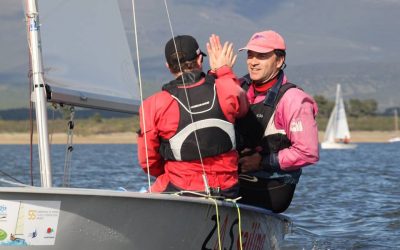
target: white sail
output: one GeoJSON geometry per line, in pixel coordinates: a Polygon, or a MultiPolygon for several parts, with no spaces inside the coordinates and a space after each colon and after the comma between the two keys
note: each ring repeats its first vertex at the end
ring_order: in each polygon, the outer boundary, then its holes
{"type": "Polygon", "coordinates": [[[398,136],[399,132],[397,131],[399,131],[398,126],[398,114],[397,109],[398,108],[394,109],[394,131],[395,137],[389,139],[388,142],[394,143],[395,142],[400,142],[400,136],[398,136]]]}
{"type": "Polygon", "coordinates": [[[350,133],[346,116],[345,108],[341,92],[341,88],[340,84],[338,84],[337,89],[337,105],[336,103],[337,111],[337,118],[336,125],[337,127],[335,131],[335,139],[340,139],[344,140],[345,139],[350,139],[350,133]]]}
{"type": "Polygon", "coordinates": [[[335,131],[334,127],[337,119],[337,113],[336,109],[337,109],[336,105],[335,105],[332,112],[331,112],[324,136],[324,141],[327,141],[334,142],[335,135],[335,131]]]}
{"type": "Polygon", "coordinates": [[[330,116],[325,133],[324,137],[324,141],[321,145],[322,148],[354,148],[356,144],[348,144],[351,137],[346,115],[344,103],[343,98],[341,92],[341,87],[338,83],[336,94],[335,104],[330,116]]]}
{"type": "Polygon", "coordinates": [[[139,102],[137,79],[133,63],[131,51],[128,45],[127,37],[121,16],[118,1],[108,0],[100,1],[96,0],[39,0],[40,12],[43,63],[45,82],[51,89],[51,97],[49,101],[87,107],[129,112],[136,112],[139,102]]]}

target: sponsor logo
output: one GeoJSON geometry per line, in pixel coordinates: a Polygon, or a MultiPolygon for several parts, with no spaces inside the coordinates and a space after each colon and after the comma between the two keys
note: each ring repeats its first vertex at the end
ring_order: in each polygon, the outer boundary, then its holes
{"type": "Polygon", "coordinates": [[[7,206],[3,205],[0,205],[0,213],[4,213],[7,212],[7,206]]]}
{"type": "Polygon", "coordinates": [[[252,40],[264,38],[265,37],[259,34],[255,35],[252,39],[252,40]]]}
{"type": "Polygon", "coordinates": [[[52,227],[48,227],[46,230],[46,235],[42,238],[49,239],[54,239],[55,237],[54,233],[55,231],[52,227]]]}
{"type": "Polygon", "coordinates": [[[1,229],[0,230],[0,241],[2,241],[6,239],[7,237],[7,232],[1,229]]]}
{"type": "Polygon", "coordinates": [[[3,205],[0,205],[0,220],[8,218],[7,217],[7,206],[3,205]]]}
{"type": "Polygon", "coordinates": [[[290,125],[290,131],[293,132],[299,132],[303,131],[303,129],[302,122],[300,121],[296,121],[298,122],[292,122],[290,125]]]}
{"type": "Polygon", "coordinates": [[[29,233],[29,237],[34,238],[38,237],[37,236],[37,230],[36,229],[31,233],[29,233]]]}
{"type": "Polygon", "coordinates": [[[240,179],[251,182],[258,182],[258,178],[254,176],[252,176],[240,174],[239,177],[240,179]]]}

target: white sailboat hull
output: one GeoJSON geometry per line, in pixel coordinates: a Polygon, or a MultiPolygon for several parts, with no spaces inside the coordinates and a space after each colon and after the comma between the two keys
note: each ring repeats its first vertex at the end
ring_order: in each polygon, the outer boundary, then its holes
{"type": "Polygon", "coordinates": [[[321,148],[324,149],[355,149],[357,146],[357,144],[347,143],[328,142],[327,142],[322,142],[321,144],[321,148]]]}
{"type": "Polygon", "coordinates": [[[32,188],[19,187],[15,188],[0,188],[0,212],[3,217],[0,221],[2,231],[0,235],[6,236],[0,243],[3,249],[22,249],[20,244],[25,243],[24,249],[57,249],[61,250],[80,249],[112,250],[129,249],[151,250],[166,249],[218,249],[218,239],[219,237],[223,249],[238,249],[239,239],[239,231],[238,227],[240,219],[243,249],[279,249],[279,245],[283,240],[285,234],[289,232],[291,223],[287,217],[266,210],[240,204],[240,218],[236,208],[232,203],[217,201],[217,207],[213,200],[201,198],[183,197],[174,195],[80,189],[44,188],[32,188]],[[7,222],[10,232],[5,230],[7,222]],[[219,214],[219,224],[215,221],[219,214]],[[12,241],[11,234],[15,234],[12,241]],[[12,216],[18,212],[18,216],[12,216]],[[218,237],[218,227],[220,233],[218,237]]]}
{"type": "Polygon", "coordinates": [[[400,137],[395,137],[390,139],[387,141],[391,143],[397,142],[400,142],[400,137]]]}

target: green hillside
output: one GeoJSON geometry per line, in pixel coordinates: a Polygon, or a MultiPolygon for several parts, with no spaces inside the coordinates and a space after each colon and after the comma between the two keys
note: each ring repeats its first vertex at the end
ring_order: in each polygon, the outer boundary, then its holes
{"type": "MultiPolygon", "coordinates": [[[[139,129],[139,125],[138,115],[130,118],[113,118],[107,119],[103,118],[98,114],[94,114],[91,118],[85,119],[79,119],[75,120],[75,124],[74,133],[84,135],[124,132],[135,132],[139,129]]],[[[377,130],[380,131],[393,131],[394,125],[393,117],[387,116],[372,116],[370,117],[360,117],[356,118],[352,117],[348,118],[350,130],[373,131],[377,130]]],[[[0,120],[0,133],[18,133],[29,132],[30,124],[29,120],[19,121],[10,121],[0,120]]],[[[67,120],[59,119],[49,120],[49,133],[63,133],[67,131],[67,120]]],[[[327,122],[327,118],[320,117],[317,120],[319,130],[324,132],[327,122]]],[[[33,129],[36,133],[36,128],[33,129]]]]}

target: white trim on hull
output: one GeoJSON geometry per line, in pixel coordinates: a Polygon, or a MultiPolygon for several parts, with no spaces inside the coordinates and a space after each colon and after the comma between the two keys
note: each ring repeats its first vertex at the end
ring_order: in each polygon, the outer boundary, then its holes
{"type": "Polygon", "coordinates": [[[355,149],[357,146],[357,144],[347,143],[348,144],[344,143],[326,142],[322,142],[321,144],[321,148],[324,149],[355,149]]]}
{"type": "MultiPolygon", "coordinates": [[[[18,246],[2,246],[2,249],[58,249],[62,250],[79,249],[113,250],[128,249],[200,249],[204,247],[210,249],[218,248],[218,235],[216,219],[217,212],[215,202],[210,199],[177,196],[173,195],[86,189],[37,188],[14,187],[16,188],[0,188],[0,203],[12,202],[25,205],[25,209],[32,203],[36,204],[54,202],[59,202],[58,224],[54,231],[54,245],[29,245],[22,248],[18,246]]],[[[239,204],[241,216],[243,249],[278,249],[284,237],[290,230],[291,222],[287,217],[266,210],[239,204]]],[[[237,209],[232,203],[217,201],[218,207],[220,234],[223,249],[237,249],[239,240],[238,233],[238,216],[237,209]]],[[[40,220],[35,230],[35,237],[42,237],[46,233],[40,230],[40,220]]],[[[28,237],[33,237],[33,234],[19,234],[17,238],[28,237]]],[[[28,222],[26,217],[21,220],[32,224],[32,220],[28,222]]],[[[9,241],[10,233],[3,242],[9,241]]]]}

